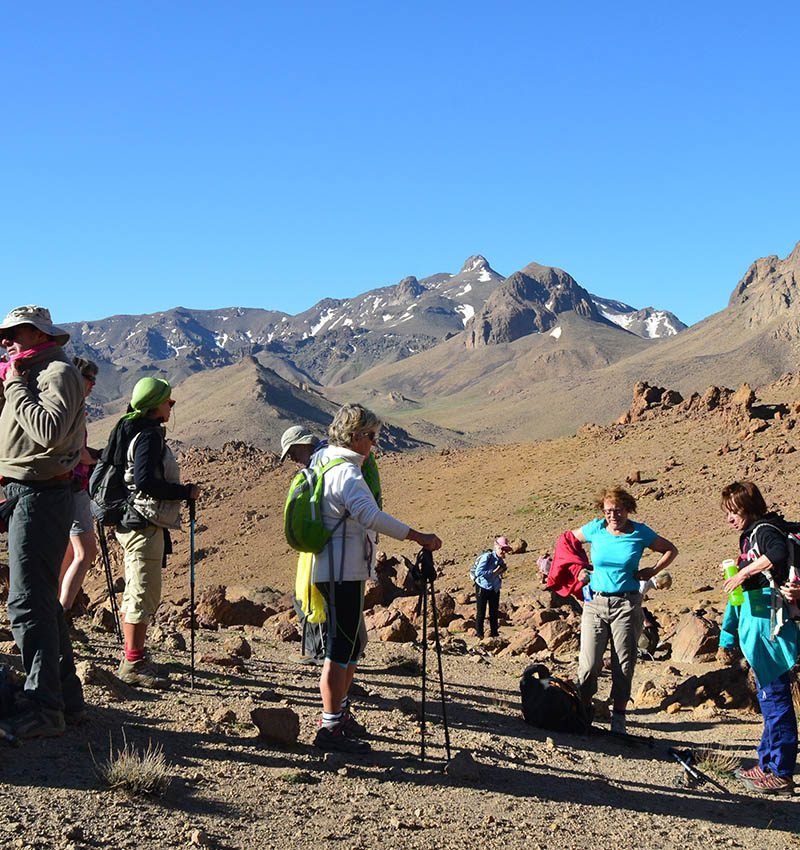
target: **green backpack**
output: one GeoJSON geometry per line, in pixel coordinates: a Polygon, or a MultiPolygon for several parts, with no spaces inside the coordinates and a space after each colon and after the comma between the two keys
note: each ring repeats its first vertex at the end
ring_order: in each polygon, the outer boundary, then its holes
{"type": "Polygon", "coordinates": [[[300,552],[319,554],[325,547],[344,516],[334,529],[326,529],[323,523],[322,510],[322,501],[325,472],[337,465],[346,462],[344,458],[334,458],[325,464],[300,470],[292,479],[284,508],[284,529],[287,542],[294,549],[300,552]]]}

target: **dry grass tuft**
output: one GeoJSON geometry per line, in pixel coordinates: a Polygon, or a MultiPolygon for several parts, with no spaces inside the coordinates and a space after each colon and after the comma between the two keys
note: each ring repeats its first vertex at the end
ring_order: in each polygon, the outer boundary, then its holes
{"type": "Polygon", "coordinates": [[[170,783],[169,768],[161,746],[154,746],[150,740],[147,746],[141,753],[128,742],[123,728],[123,746],[116,753],[109,734],[109,758],[100,764],[92,757],[97,771],[102,780],[112,789],[123,789],[132,794],[154,795],[159,796],[165,793],[170,783]]]}
{"type": "Polygon", "coordinates": [[[695,748],[693,752],[695,763],[701,771],[722,776],[730,775],[741,765],[741,759],[737,754],[723,745],[719,746],[712,745],[695,748]]]}

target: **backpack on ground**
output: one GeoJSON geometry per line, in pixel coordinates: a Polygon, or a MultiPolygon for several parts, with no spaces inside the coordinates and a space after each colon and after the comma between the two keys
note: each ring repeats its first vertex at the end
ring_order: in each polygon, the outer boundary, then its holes
{"type": "Polygon", "coordinates": [[[642,631],[637,640],[638,652],[639,657],[652,660],[660,642],[659,622],[654,614],[644,606],[642,609],[643,621],[642,631]]]}
{"type": "Polygon", "coordinates": [[[284,509],[284,530],[286,539],[289,545],[298,552],[318,554],[324,549],[335,530],[325,528],[322,515],[322,501],[325,473],[334,466],[346,462],[344,458],[335,458],[324,464],[303,469],[297,472],[290,485],[284,509]]]}
{"type": "Polygon", "coordinates": [[[484,557],[492,552],[492,550],[485,550],[478,555],[475,560],[473,564],[470,568],[469,573],[470,582],[474,584],[476,583],[477,573],[477,569],[479,564],[484,557]]]}
{"type": "Polygon", "coordinates": [[[552,676],[545,665],[531,664],[524,670],[520,682],[520,686],[523,717],[527,723],[545,730],[578,734],[584,734],[590,730],[591,720],[578,695],[577,687],[573,684],[552,676]]]}
{"type": "Polygon", "coordinates": [[[122,438],[121,423],[119,423],[113,431],[105,448],[90,477],[88,491],[91,502],[91,511],[93,516],[101,525],[112,526],[120,523],[127,509],[132,494],[125,481],[127,451],[137,440],[141,432],[137,433],[123,451],[119,451],[122,438]]]}

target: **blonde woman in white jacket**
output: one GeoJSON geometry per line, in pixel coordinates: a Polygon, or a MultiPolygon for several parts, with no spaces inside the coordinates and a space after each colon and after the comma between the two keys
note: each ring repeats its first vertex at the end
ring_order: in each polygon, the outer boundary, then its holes
{"type": "Polygon", "coordinates": [[[375,559],[375,545],[378,532],[399,540],[410,540],[433,552],[441,547],[441,541],[435,534],[419,532],[380,509],[361,472],[361,466],[377,442],[381,423],[375,414],[358,404],[348,404],[339,409],[329,429],[329,445],[314,455],[314,465],[323,464],[335,459],[343,461],[326,472],[322,510],[325,526],[333,531],[332,540],[314,560],[312,578],[326,602],[328,627],[327,643],[320,684],[323,708],[315,743],[321,749],[360,753],[370,751],[370,745],[357,736],[366,732],[350,714],[348,694],[365,641],[362,622],[364,583],[371,575],[375,559]]]}

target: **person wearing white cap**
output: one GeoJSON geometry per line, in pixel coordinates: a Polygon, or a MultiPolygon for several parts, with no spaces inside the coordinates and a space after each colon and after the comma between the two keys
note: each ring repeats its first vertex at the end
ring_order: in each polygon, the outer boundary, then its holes
{"type": "Polygon", "coordinates": [[[480,638],[484,638],[484,624],[487,604],[489,611],[490,637],[498,637],[498,620],[500,592],[502,581],[502,576],[506,571],[505,555],[513,550],[505,536],[495,538],[493,549],[486,552],[481,555],[475,565],[474,570],[476,597],[476,635],[480,638]]]}
{"type": "Polygon", "coordinates": [[[8,525],[9,592],[8,613],[14,638],[20,652],[26,678],[21,711],[11,723],[11,732],[22,738],[60,735],[65,730],[65,713],[77,718],[84,709],[83,692],[75,671],[71,645],[58,595],[59,572],[73,517],[72,469],[78,464],[84,440],[84,383],[80,373],[61,348],[69,340],[69,333],[53,324],[48,310],[40,306],[25,306],[12,309],[0,326],[0,342],[9,359],[0,364],[0,470],[6,499],[14,506],[8,525]]]}
{"type": "Polygon", "coordinates": [[[296,425],[285,430],[281,437],[281,451],[280,462],[283,463],[289,457],[294,462],[303,467],[309,466],[312,456],[320,444],[320,440],[302,426],[296,425]]]}

